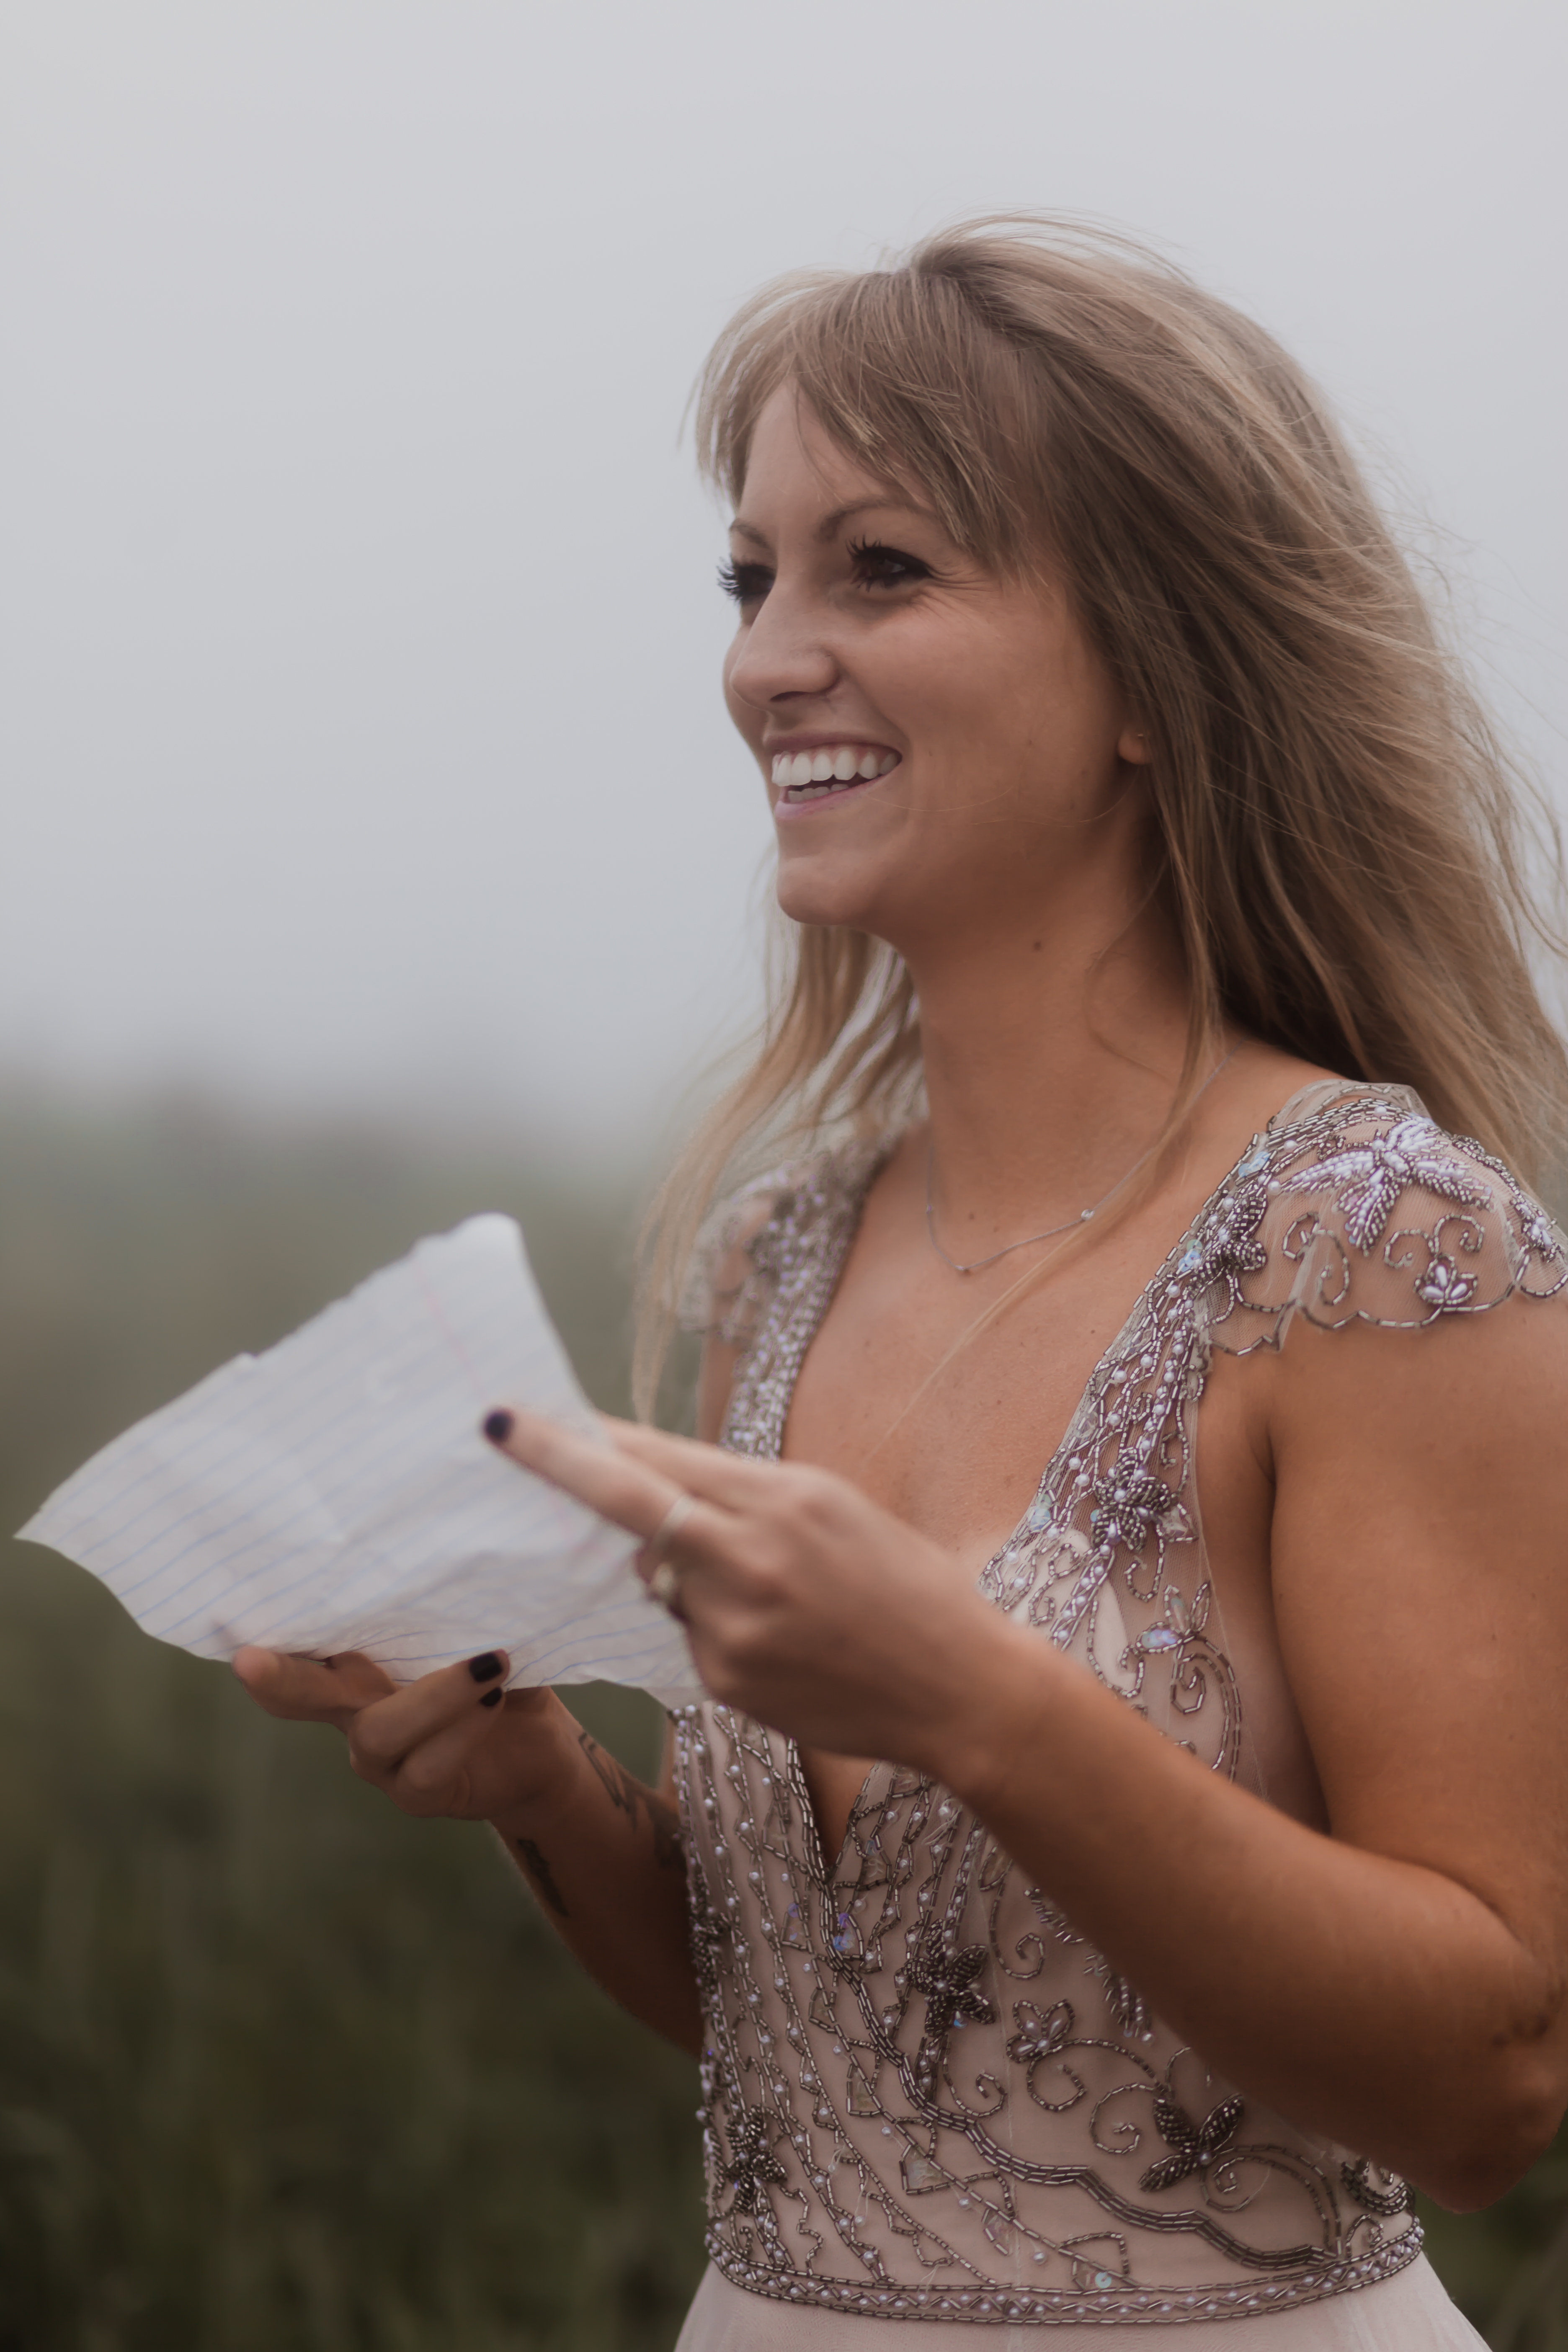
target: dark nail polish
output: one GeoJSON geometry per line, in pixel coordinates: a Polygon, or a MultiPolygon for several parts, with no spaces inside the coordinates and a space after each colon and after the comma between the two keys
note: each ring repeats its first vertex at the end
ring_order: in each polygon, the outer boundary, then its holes
{"type": "Polygon", "coordinates": [[[493,1444],[503,1444],[511,1433],[514,1424],[514,1415],[508,1410],[499,1409],[488,1414],[482,1424],[483,1433],[493,1444]]]}
{"type": "Polygon", "coordinates": [[[498,1687],[488,1691],[479,1702],[481,1707],[491,1708],[500,1704],[504,1696],[504,1691],[498,1687]]]}
{"type": "Polygon", "coordinates": [[[503,1661],[499,1654],[491,1652],[474,1656],[468,1662],[469,1675],[476,1683],[484,1683],[495,1680],[503,1671],[503,1661]]]}

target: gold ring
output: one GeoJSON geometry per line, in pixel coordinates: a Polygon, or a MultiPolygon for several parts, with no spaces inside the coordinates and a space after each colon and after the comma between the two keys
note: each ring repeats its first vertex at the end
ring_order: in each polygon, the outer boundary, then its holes
{"type": "Polygon", "coordinates": [[[645,1551],[654,1562],[660,1563],[673,1545],[682,1526],[696,1507],[694,1496],[683,1492],[678,1496],[645,1544],[645,1551]]]}
{"type": "Polygon", "coordinates": [[[666,1559],[657,1565],[649,1577],[647,1589],[651,1599],[668,1612],[674,1614],[679,1600],[679,1578],[672,1563],[666,1559]]]}
{"type": "Polygon", "coordinates": [[[684,1492],[677,1496],[646,1544],[645,1550],[654,1562],[646,1586],[651,1599],[679,1622],[686,1622],[679,1602],[679,1584],[677,1570],[667,1555],[679,1530],[695,1507],[694,1497],[684,1492]]]}

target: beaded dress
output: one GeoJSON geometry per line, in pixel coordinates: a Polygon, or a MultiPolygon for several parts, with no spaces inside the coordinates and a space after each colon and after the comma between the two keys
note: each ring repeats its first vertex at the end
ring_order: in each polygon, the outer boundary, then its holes
{"type": "MultiPolygon", "coordinates": [[[[854,1804],[842,1852],[825,1854],[794,1743],[730,1708],[706,1704],[675,1715],[676,1769],[689,1858],[694,1944],[705,2018],[702,2071],[711,2265],[681,2338],[681,2352],[842,2347],[901,2326],[928,2352],[981,2325],[1022,2347],[1050,2326],[1059,2352],[1180,2322],[1184,2350],[1412,2352],[1480,2345],[1425,2263],[1407,2187],[1355,2153],[1308,2135],[1211,2073],[950,1794],[910,1769],[876,1766],[854,1804]]],[[[988,1599],[1066,1653],[1210,1768],[1268,1794],[1208,1576],[1194,1469],[1200,1409],[1212,1355],[1280,1347],[1294,1318],[1408,1329],[1565,1290],[1563,1236],[1502,1164],[1436,1127],[1407,1089],[1329,1083],[1293,1097],[1208,1199],[1101,1358],[1023,1519],[980,1579],[988,1599]]],[[[754,1457],[776,1457],[797,1372],[832,1297],[883,1149],[856,1145],[784,1173],[733,1204],[730,1233],[750,1222],[749,1277],[717,1327],[741,1349],[722,1443],[754,1457]]]]}

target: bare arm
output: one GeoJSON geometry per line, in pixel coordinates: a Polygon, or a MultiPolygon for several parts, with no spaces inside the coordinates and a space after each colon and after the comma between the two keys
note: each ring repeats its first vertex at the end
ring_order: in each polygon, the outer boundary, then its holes
{"type": "MultiPolygon", "coordinates": [[[[600,1747],[552,1694],[538,1714],[542,1737],[548,1736],[559,1764],[547,1787],[489,1818],[558,1935],[596,1980],[631,2012],[687,2051],[700,2049],[701,2027],[687,1933],[685,1859],[673,1774],[673,1737],[668,1729],[658,1787],[649,1790],[600,1747]]],[[[698,1384],[696,1420],[700,1439],[716,1441],[724,1419],[738,1350],[711,1334],[704,1343],[698,1384]]],[[[738,1243],[725,1255],[715,1273],[721,1292],[732,1297],[745,1274],[745,1259],[738,1243]]],[[[526,1703],[538,1704],[546,1695],[530,1693],[526,1703]]]]}
{"type": "Polygon", "coordinates": [[[681,1531],[682,1593],[703,1678],[718,1696],[820,1748],[873,1752],[931,1772],[965,1798],[1017,1862],[1217,2068],[1288,2115],[1397,2168],[1447,2203],[1468,2206],[1498,2195],[1545,2145],[1568,2095],[1568,1723],[1560,1697],[1568,1675],[1568,1454],[1559,1433],[1568,1386],[1568,1313],[1522,1305],[1421,1333],[1299,1331],[1261,1385],[1259,1438],[1277,1482],[1272,1568],[1286,1659],[1328,1799],[1331,1832],[1307,1827],[1194,1763],[1076,1664],[984,1603],[949,1557],[828,1473],[742,1460],[648,1432],[622,1431],[619,1461],[529,1423],[513,1439],[527,1459],[636,1527],[654,1525],[678,1485],[703,1498],[681,1531]]]}
{"type": "Polygon", "coordinates": [[[998,1719],[984,1744],[961,1732],[963,1790],[1005,1844],[1190,2040],[1240,2084],[1307,2126],[1378,2158],[1451,2205],[1471,2207],[1500,2194],[1548,2141],[1568,2095],[1568,1727],[1560,1698],[1568,1658],[1568,1469],[1557,1433],[1568,1391],[1568,1314],[1522,1304],[1415,1332],[1296,1328],[1280,1357],[1231,1367],[1254,1399],[1253,1444],[1273,1479],[1270,1576],[1285,1664],[1323,1786],[1331,1832],[1325,1835],[1205,1772],[1080,1675],[1040,1679],[1032,1652],[1014,1644],[999,1661],[998,1719]],[[1041,1778],[1048,1756],[1060,1794],[1047,1810],[1041,1778]]]}
{"type": "Polygon", "coordinates": [[[550,1690],[500,1691],[506,1661],[498,1654],[443,1670],[400,1689],[367,1659],[353,1654],[322,1662],[247,1648],[235,1658],[236,1672],[257,1702],[277,1717],[335,1722],[347,1735],[353,1769],[410,1814],[489,1820],[553,1927],[595,1979],[633,2014],[689,2052],[699,2047],[699,2011],[688,1937],[684,1855],[668,1762],[658,1789],[647,1788],[598,1744],[550,1690]]]}
{"type": "Polygon", "coordinates": [[[557,1760],[555,1771],[539,1793],[491,1816],[492,1825],[555,1932],[599,1984],[633,2014],[689,2053],[700,2048],[700,2023],[688,1938],[685,1855],[673,1781],[668,1732],[658,1785],[650,1789],[601,1746],[552,1693],[543,1715],[557,1760]]]}
{"type": "MultiPolygon", "coordinates": [[[[410,1814],[489,1820],[554,1931],[600,1985],[634,2015],[686,2051],[700,2048],[700,2021],[688,1935],[685,1864],[668,1731],[659,1783],[648,1788],[595,1741],[552,1691],[499,1691],[506,1661],[498,1655],[443,1671],[401,1689],[368,1660],[353,1654],[321,1662],[251,1648],[237,1654],[235,1671],[257,1703],[277,1717],[333,1722],[347,1734],[353,1767],[410,1814]]],[[[705,1348],[699,1391],[698,1427],[705,1436],[718,1434],[732,1377],[735,1349],[713,1339],[705,1348]]],[[[737,1251],[721,1275],[738,1285],[744,1268],[737,1251]]]]}

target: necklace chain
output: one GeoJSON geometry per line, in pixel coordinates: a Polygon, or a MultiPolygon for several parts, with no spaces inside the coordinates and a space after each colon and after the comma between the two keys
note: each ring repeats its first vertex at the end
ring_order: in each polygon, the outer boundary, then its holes
{"type": "MultiPolygon", "coordinates": [[[[1155,1148],[1152,1143],[1100,1201],[1063,1223],[1005,1245],[979,1260],[963,1264],[952,1258],[936,1237],[931,1186],[934,1156],[932,1145],[928,1140],[925,1199],[925,1223],[932,1251],[955,1273],[965,1276],[983,1270],[1009,1255],[1044,1240],[1057,1236],[1091,1221],[1143,1166],[1155,1148]]],[[[1192,1108],[1233,1056],[1235,1047],[1213,1069],[1193,1099],[1192,1108]]]]}

